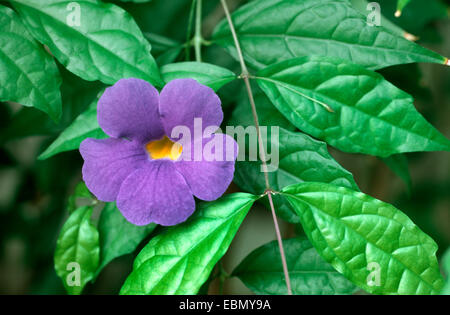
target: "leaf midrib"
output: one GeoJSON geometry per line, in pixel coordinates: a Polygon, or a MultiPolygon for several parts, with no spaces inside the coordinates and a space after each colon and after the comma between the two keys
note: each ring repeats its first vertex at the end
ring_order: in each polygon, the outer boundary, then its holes
{"type": "MultiPolygon", "coordinates": [[[[354,106],[352,106],[333,100],[333,104],[334,103],[340,104],[340,108],[348,108],[353,110],[372,119],[374,119],[386,124],[394,128],[403,130],[404,132],[413,134],[418,137],[425,140],[425,143],[429,141],[440,146],[447,146],[448,149],[450,149],[449,144],[445,145],[433,139],[426,137],[419,133],[415,131],[407,129],[402,126],[395,125],[390,122],[365,112],[358,108],[354,106]]],[[[269,78],[265,77],[259,77],[259,76],[255,79],[266,81],[286,89],[293,92],[302,97],[304,97],[303,92],[303,94],[295,90],[296,88],[310,92],[312,91],[302,87],[294,86],[293,85],[269,78]]],[[[297,108],[293,108],[292,106],[288,105],[288,106],[302,121],[306,122],[310,125],[319,130],[324,131],[324,129],[314,126],[307,121],[303,117],[299,112],[297,108]]],[[[320,105],[322,102],[314,99],[314,96],[310,97],[308,95],[307,99],[320,105]]],[[[320,95],[326,99],[329,99],[329,97],[323,95],[318,92],[314,91],[313,95],[314,94],[320,95]]],[[[277,88],[278,93],[281,95],[281,91],[277,88]]],[[[327,114],[333,115],[333,113],[329,113],[327,114]]],[[[432,134],[435,134],[434,129],[432,134]]],[[[283,101],[287,104],[289,102],[283,101]]],[[[417,112],[419,115],[421,114],[417,112]]]]}
{"type": "MultiPolygon", "coordinates": [[[[15,63],[13,59],[12,59],[4,52],[2,47],[0,47],[0,54],[5,57],[1,59],[8,61],[19,73],[20,73],[25,76],[25,77],[32,87],[37,93],[44,102],[42,104],[48,105],[46,107],[47,111],[53,112],[53,110],[49,104],[51,104],[50,103],[45,96],[30,78],[27,72],[22,69],[19,65],[15,63]]],[[[16,36],[18,35],[12,33],[10,33],[16,36]]],[[[26,104],[32,106],[34,105],[32,104],[26,104]]]]}
{"type": "MultiPolygon", "coordinates": [[[[347,225],[346,222],[339,219],[309,203],[298,196],[293,194],[287,193],[289,194],[284,193],[288,197],[296,199],[300,202],[308,206],[308,208],[313,209],[333,219],[333,220],[343,224],[347,229],[358,235],[363,239],[369,244],[376,248],[380,251],[386,254],[387,256],[401,264],[405,269],[405,270],[409,270],[412,274],[422,282],[426,284],[432,291],[436,291],[433,285],[412,270],[396,257],[382,249],[377,245],[369,241],[368,241],[366,237],[347,225]]],[[[317,230],[321,232],[320,233],[323,239],[326,240],[326,239],[323,235],[322,231],[318,227],[316,223],[317,230]]],[[[342,259],[333,251],[335,257],[342,261],[342,259]]],[[[403,226],[405,226],[401,222],[395,221],[398,223],[403,226]]],[[[315,223],[316,221],[314,214],[313,216],[315,223]]],[[[343,261],[348,269],[347,263],[343,261]]],[[[398,293],[398,285],[396,289],[398,293]]],[[[314,212],[313,210],[309,211],[314,212]]],[[[415,245],[417,246],[421,244],[415,245]]]]}
{"type": "MultiPolygon", "coordinates": [[[[32,6],[25,4],[21,2],[16,2],[20,5],[28,8],[37,12],[41,15],[47,16],[47,17],[61,25],[63,25],[65,30],[70,30],[71,33],[75,33],[81,35],[81,37],[87,39],[103,50],[117,59],[121,61],[128,67],[132,69],[136,70],[142,75],[147,78],[151,77],[150,75],[138,68],[133,65],[124,59],[108,49],[108,48],[102,45],[98,42],[94,40],[86,34],[75,28],[67,27],[65,23],[56,18],[50,14],[32,6]]],[[[103,73],[96,67],[97,71],[99,72],[101,76],[110,78],[110,76],[103,73]]],[[[138,43],[140,43],[139,39],[134,36],[130,33],[127,33],[136,39],[138,43]]],[[[50,40],[51,36],[45,31],[50,40]]],[[[112,29],[108,31],[115,31],[112,29]]],[[[61,52],[59,48],[56,49],[61,52]]],[[[41,20],[40,20],[41,24],[43,24],[41,20]]],[[[56,45],[53,46],[57,47],[56,45]]]]}
{"type": "MultiPolygon", "coordinates": [[[[213,233],[224,225],[228,223],[245,209],[249,204],[253,204],[256,200],[252,199],[248,201],[225,220],[213,229],[212,233],[209,233],[198,241],[181,256],[177,255],[165,255],[159,254],[153,255],[141,263],[138,268],[136,268],[133,272],[137,271],[151,259],[159,256],[163,257],[170,256],[179,257],[178,261],[170,267],[166,273],[152,286],[152,290],[158,285],[165,276],[179,264],[186,259],[190,252],[194,251],[195,249],[199,247],[202,242],[209,237],[213,233]]],[[[177,287],[176,291],[179,289],[177,287]]]]}

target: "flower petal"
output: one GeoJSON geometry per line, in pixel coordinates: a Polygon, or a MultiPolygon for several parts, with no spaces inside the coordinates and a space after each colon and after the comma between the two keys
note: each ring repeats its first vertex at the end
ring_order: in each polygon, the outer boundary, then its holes
{"type": "MultiPolygon", "coordinates": [[[[233,178],[235,166],[235,162],[238,152],[238,146],[235,140],[229,136],[222,134],[215,134],[211,139],[207,140],[203,139],[202,150],[210,141],[214,141],[217,145],[210,150],[203,150],[202,161],[188,160],[178,160],[175,164],[176,168],[184,177],[192,192],[197,198],[208,201],[212,201],[222,196],[230,184],[233,178]],[[223,146],[218,150],[218,145],[223,146]],[[213,159],[217,157],[217,161],[213,159]],[[217,154],[217,156],[210,156],[217,154]]],[[[196,147],[192,148],[195,152],[196,147]]],[[[192,157],[197,154],[191,154],[192,157]]]]}
{"type": "Polygon", "coordinates": [[[98,103],[98,121],[100,126],[106,134],[114,138],[119,138],[124,137],[143,142],[161,138],[164,134],[164,130],[159,115],[159,97],[158,92],[152,85],[145,81],[140,79],[129,78],[119,80],[114,86],[107,88],[98,103]]]}
{"type": "Polygon", "coordinates": [[[162,159],[160,160],[153,160],[140,169],[131,174],[123,183],[120,189],[117,199],[117,207],[128,221],[136,225],[144,225],[154,222],[158,224],[166,226],[178,224],[186,220],[195,211],[195,202],[192,194],[182,175],[176,170],[172,161],[162,159]]]}
{"type": "Polygon", "coordinates": [[[194,138],[194,118],[202,118],[202,127],[201,133],[207,126],[220,126],[223,119],[223,114],[221,106],[221,102],[219,98],[212,89],[199,83],[192,79],[177,79],[168,83],[161,92],[159,109],[163,125],[167,136],[175,140],[171,135],[174,127],[181,126],[187,126],[191,132],[191,137],[194,138]]]}
{"type": "Polygon", "coordinates": [[[140,143],[123,139],[116,139],[110,138],[101,140],[88,138],[81,143],[80,148],[80,152],[84,160],[82,171],[84,181],[89,189],[99,200],[107,202],[114,201],[116,198],[122,183],[133,171],[145,164],[148,160],[145,151],[140,143]]]}

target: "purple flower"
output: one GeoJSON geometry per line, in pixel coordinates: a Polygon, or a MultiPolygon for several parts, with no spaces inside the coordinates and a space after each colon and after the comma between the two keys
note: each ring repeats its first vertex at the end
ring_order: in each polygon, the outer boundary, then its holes
{"type": "Polygon", "coordinates": [[[99,200],[107,202],[116,201],[118,208],[128,221],[137,225],[145,225],[153,222],[163,225],[174,225],[185,221],[195,210],[194,196],[200,199],[210,201],[220,197],[232,181],[237,150],[237,143],[230,137],[223,134],[202,134],[191,137],[189,145],[182,146],[177,142],[181,138],[171,137],[174,127],[183,126],[194,135],[194,119],[202,118],[202,130],[211,125],[216,130],[224,118],[220,100],[213,90],[191,79],[182,79],[174,80],[167,84],[160,93],[149,83],[138,79],[122,79],[113,86],[106,89],[98,104],[98,122],[103,131],[112,138],[99,140],[89,138],[83,141],[79,149],[84,160],[82,172],[84,181],[89,189],[99,200]],[[230,142],[232,159],[194,159],[194,148],[205,148],[211,142],[223,144],[224,149],[215,147],[211,152],[230,156],[230,142]]]}

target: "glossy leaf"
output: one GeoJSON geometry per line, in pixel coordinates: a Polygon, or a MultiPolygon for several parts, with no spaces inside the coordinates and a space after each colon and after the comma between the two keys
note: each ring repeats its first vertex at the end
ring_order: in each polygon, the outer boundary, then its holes
{"type": "Polygon", "coordinates": [[[61,116],[61,94],[59,90],[61,83],[61,79],[57,68],[52,58],[39,43],[34,40],[20,20],[19,16],[12,10],[6,7],[0,5],[0,101],[13,101],[26,106],[32,106],[46,113],[54,120],[58,120],[61,116]]]}
{"type": "Polygon", "coordinates": [[[101,256],[100,263],[97,274],[110,262],[117,257],[131,253],[136,250],[137,246],[155,229],[156,224],[151,224],[144,226],[137,226],[128,222],[119,211],[114,203],[107,203],[101,214],[98,227],[100,235],[100,242],[101,256]]]}
{"type": "Polygon", "coordinates": [[[56,272],[61,279],[68,293],[73,294],[80,294],[87,283],[92,280],[99,263],[99,235],[97,229],[91,223],[92,207],[81,207],[72,213],[65,223],[60,233],[57,243],[55,253],[55,266],[56,272]]]}
{"type": "Polygon", "coordinates": [[[48,46],[53,55],[69,70],[84,79],[90,81],[99,80],[107,84],[112,84],[122,78],[134,77],[143,79],[157,86],[162,86],[160,75],[155,61],[150,53],[150,45],[131,16],[127,12],[115,5],[104,3],[98,0],[85,0],[75,2],[71,0],[13,0],[12,3],[24,20],[33,36],[44,44],[48,46]]]}
{"type": "MultiPolygon", "coordinates": [[[[291,132],[279,127],[279,142],[275,144],[271,142],[271,137],[266,138],[272,143],[269,147],[265,141],[265,146],[271,148],[265,152],[274,152],[278,145],[279,161],[277,164],[275,158],[267,163],[279,167],[276,171],[268,173],[269,179],[272,189],[278,191],[287,186],[298,183],[307,182],[321,182],[328,183],[359,190],[357,185],[354,180],[352,174],[339,165],[328,152],[326,144],[320,141],[315,140],[308,136],[300,132],[291,132]]],[[[265,190],[265,181],[260,162],[250,161],[248,155],[246,160],[237,162],[236,167],[234,182],[245,191],[255,194],[262,194],[265,190]]],[[[299,218],[297,214],[282,195],[274,195],[273,198],[278,215],[288,222],[295,223],[299,223],[299,218]]],[[[265,197],[262,201],[267,205],[267,201],[265,197]]]]}
{"type": "Polygon", "coordinates": [[[229,70],[212,64],[197,62],[180,62],[182,63],[177,63],[166,65],[161,68],[161,73],[164,81],[167,83],[174,79],[185,78],[193,78],[202,84],[210,87],[216,91],[226,84],[236,79],[236,75],[229,70]]]}
{"type": "Polygon", "coordinates": [[[122,287],[121,294],[196,294],[202,285],[207,279],[215,264],[225,253],[240,225],[257,197],[242,193],[226,195],[214,202],[202,203],[191,218],[187,222],[170,228],[165,232],[153,238],[144,248],[137,257],[134,263],[133,270],[122,287]]]}
{"type": "Polygon", "coordinates": [[[45,160],[59,153],[78,149],[82,141],[88,138],[102,139],[108,137],[99,126],[97,119],[97,98],[87,110],[77,117],[70,126],[67,127],[58,137],[39,157],[40,160],[45,160]]]}
{"type": "MultiPolygon", "coordinates": [[[[447,60],[438,54],[424,48],[381,26],[377,27],[368,25],[367,18],[352,7],[349,0],[261,0],[251,2],[235,11],[232,16],[245,59],[251,65],[256,68],[261,68],[283,60],[306,55],[314,55],[336,57],[348,60],[370,69],[377,69],[393,65],[417,62],[428,62],[444,64],[447,60]]],[[[223,20],[215,30],[214,36],[215,42],[224,47],[236,57],[236,53],[227,20],[223,20]]]]}
{"type": "Polygon", "coordinates": [[[300,217],[302,225],[309,239],[322,257],[341,273],[358,286],[371,293],[382,294],[438,294],[443,285],[443,281],[436,258],[437,245],[430,237],[423,232],[403,213],[391,205],[375,199],[365,194],[342,187],[319,183],[305,183],[290,186],[283,189],[283,193],[300,217]]]}
{"type": "MultiPolygon", "coordinates": [[[[283,245],[290,277],[293,294],[300,295],[315,295],[350,294],[354,293],[357,289],[352,283],[339,273],[329,264],[322,259],[308,240],[303,238],[283,239],[283,245]]],[[[263,294],[280,295],[287,294],[287,290],[277,241],[273,241],[256,249],[252,252],[237,266],[232,275],[238,277],[249,288],[256,294],[263,294]]]]}
{"type": "Polygon", "coordinates": [[[345,152],[369,154],[382,157],[405,152],[450,150],[450,141],[441,134],[416,111],[411,96],[395,87],[380,75],[356,65],[340,60],[321,57],[302,57],[281,62],[260,71],[257,79],[258,83],[274,104],[293,124],[303,131],[330,144],[345,152]]]}
{"type": "MultiPolygon", "coordinates": [[[[397,25],[392,22],[382,14],[381,14],[380,19],[381,26],[382,26],[387,29],[400,36],[405,37],[406,33],[404,30],[397,25]]],[[[371,6],[368,4],[374,1],[364,0],[351,0],[352,6],[363,15],[368,16],[372,11],[371,6]]],[[[382,8],[384,7],[380,4],[380,9],[382,8]]],[[[384,10],[382,9],[381,12],[382,13],[384,13],[384,10]]]]}

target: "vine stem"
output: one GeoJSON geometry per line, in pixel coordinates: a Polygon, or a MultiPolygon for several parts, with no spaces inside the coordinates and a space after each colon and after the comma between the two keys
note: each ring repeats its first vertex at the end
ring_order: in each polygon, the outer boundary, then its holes
{"type": "Polygon", "coordinates": [[[197,62],[201,62],[202,60],[201,52],[201,48],[203,40],[201,32],[202,24],[202,0],[196,0],[196,13],[195,28],[194,43],[195,57],[197,62]]]}
{"type": "Polygon", "coordinates": [[[185,50],[186,58],[187,61],[190,61],[191,40],[192,29],[194,16],[196,4],[196,0],[192,0],[188,21],[187,31],[186,42],[185,50]]]}
{"type": "Polygon", "coordinates": [[[259,153],[262,163],[266,188],[265,193],[268,197],[273,219],[277,239],[286,283],[288,295],[292,295],[290,280],[287,264],[282,242],[281,234],[272,198],[273,191],[270,186],[268,175],[268,170],[265,150],[262,137],[261,135],[259,122],[256,107],[250,82],[250,75],[244,59],[237,35],[234,26],[226,1],[227,0],[220,0],[225,13],[237,51],[238,56],[241,67],[242,73],[240,76],[244,81],[246,86],[247,92],[258,137],[259,147],[259,153]]]}

